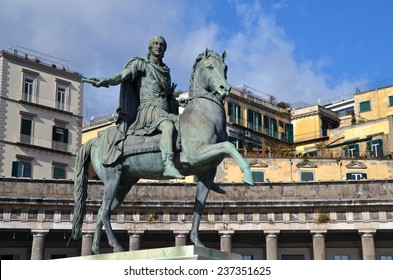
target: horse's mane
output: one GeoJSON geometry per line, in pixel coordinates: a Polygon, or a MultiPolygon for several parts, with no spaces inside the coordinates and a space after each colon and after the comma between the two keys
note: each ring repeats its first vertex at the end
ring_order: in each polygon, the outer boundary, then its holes
{"type": "Polygon", "coordinates": [[[198,55],[193,65],[192,72],[189,83],[189,97],[192,97],[193,95],[193,84],[195,79],[197,66],[199,62],[205,58],[205,54],[207,53],[206,58],[207,58],[210,56],[212,56],[216,58],[224,63],[224,61],[223,57],[214,51],[213,50],[205,49],[207,50],[203,52],[198,55]]]}

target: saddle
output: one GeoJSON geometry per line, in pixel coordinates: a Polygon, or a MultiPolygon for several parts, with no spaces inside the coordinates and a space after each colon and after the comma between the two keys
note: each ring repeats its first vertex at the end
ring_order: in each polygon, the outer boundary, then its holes
{"type": "MultiPolygon", "coordinates": [[[[119,158],[139,154],[155,152],[160,152],[160,145],[161,133],[156,133],[149,135],[144,135],[142,136],[129,134],[125,135],[117,128],[119,127],[112,126],[100,133],[94,144],[99,150],[99,159],[102,164],[107,166],[116,162],[119,158]]],[[[179,122],[177,118],[173,135],[174,151],[181,151],[181,143],[179,131],[179,122]]]]}

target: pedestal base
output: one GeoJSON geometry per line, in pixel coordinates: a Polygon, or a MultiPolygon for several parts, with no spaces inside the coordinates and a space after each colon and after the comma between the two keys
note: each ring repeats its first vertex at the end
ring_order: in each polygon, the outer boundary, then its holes
{"type": "Polygon", "coordinates": [[[202,247],[198,247],[193,245],[188,246],[170,247],[164,248],[150,249],[135,251],[131,251],[115,253],[76,257],[72,258],[67,258],[74,260],[145,260],[149,259],[160,260],[229,260],[241,260],[241,255],[232,253],[224,252],[219,250],[202,247]]]}

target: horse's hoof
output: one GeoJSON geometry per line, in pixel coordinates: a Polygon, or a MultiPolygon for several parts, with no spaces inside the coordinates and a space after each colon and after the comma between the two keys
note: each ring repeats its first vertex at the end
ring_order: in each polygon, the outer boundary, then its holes
{"type": "Polygon", "coordinates": [[[221,188],[215,183],[213,183],[211,189],[213,191],[217,193],[224,194],[226,194],[225,190],[224,190],[221,188]]]}
{"type": "Polygon", "coordinates": [[[250,186],[254,186],[254,182],[252,177],[251,172],[245,172],[243,176],[242,181],[250,186]]]}
{"type": "Polygon", "coordinates": [[[122,246],[115,246],[113,250],[115,253],[120,252],[124,252],[124,250],[122,246]]]}
{"type": "Polygon", "coordinates": [[[100,253],[100,252],[99,248],[92,248],[92,254],[97,255],[101,254],[100,253]]]}

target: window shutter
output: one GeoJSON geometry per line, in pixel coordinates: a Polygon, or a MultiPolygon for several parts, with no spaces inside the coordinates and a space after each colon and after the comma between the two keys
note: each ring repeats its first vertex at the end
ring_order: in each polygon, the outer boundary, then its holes
{"type": "Polygon", "coordinates": [[[375,141],[379,144],[378,147],[378,155],[382,157],[383,155],[383,143],[382,139],[378,139],[375,141]]]}
{"type": "Polygon", "coordinates": [[[261,127],[262,121],[261,115],[259,112],[257,116],[258,120],[258,124],[257,131],[261,132],[259,131],[261,131],[261,127]]]}
{"type": "Polygon", "coordinates": [[[359,145],[357,144],[354,145],[355,151],[355,157],[359,157],[360,154],[359,149],[359,145]]]}
{"type": "Polygon", "coordinates": [[[12,172],[11,176],[14,177],[18,177],[18,168],[19,162],[15,161],[13,162],[12,163],[12,172]]]}
{"type": "Polygon", "coordinates": [[[252,116],[252,112],[251,110],[247,109],[247,118],[248,126],[249,128],[253,128],[254,123],[253,120],[252,116]]]}
{"type": "Polygon", "coordinates": [[[346,173],[346,178],[347,180],[351,180],[352,178],[352,173],[346,173]]]}
{"type": "Polygon", "coordinates": [[[68,144],[69,130],[68,129],[64,129],[64,138],[63,142],[67,144],[68,144]]]}
{"type": "Polygon", "coordinates": [[[288,124],[287,126],[288,132],[287,130],[288,138],[288,142],[293,143],[294,139],[293,138],[293,124],[288,124]]]}
{"type": "Polygon", "coordinates": [[[56,126],[53,126],[52,131],[52,141],[56,141],[56,126]]]}
{"type": "Polygon", "coordinates": [[[31,164],[27,162],[25,162],[24,165],[24,170],[23,177],[31,177],[31,164]]]}
{"type": "Polygon", "coordinates": [[[233,115],[233,104],[229,102],[228,103],[228,115],[231,116],[233,115]]]}

